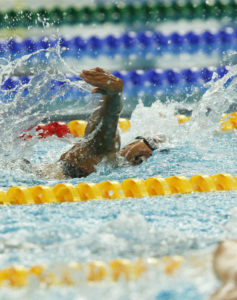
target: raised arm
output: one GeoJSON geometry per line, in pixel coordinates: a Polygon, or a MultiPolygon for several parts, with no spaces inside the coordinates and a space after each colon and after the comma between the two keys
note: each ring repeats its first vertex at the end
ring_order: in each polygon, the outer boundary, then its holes
{"type": "Polygon", "coordinates": [[[97,68],[89,70],[83,70],[80,76],[87,82],[95,87],[92,91],[92,93],[102,93],[102,99],[97,109],[91,116],[85,131],[84,138],[80,139],[73,147],[66,152],[62,154],[59,161],[64,171],[63,171],[66,176],[77,177],[85,176],[95,171],[95,167],[104,157],[113,158],[114,154],[119,151],[120,145],[120,137],[117,128],[119,116],[122,108],[122,103],[121,96],[123,88],[123,81],[100,68],[97,68]]]}
{"type": "Polygon", "coordinates": [[[95,87],[92,91],[92,93],[98,93],[102,94],[102,99],[100,102],[98,107],[91,116],[87,125],[85,132],[85,137],[88,141],[88,144],[94,154],[100,154],[107,153],[114,150],[116,142],[119,149],[120,143],[120,139],[117,130],[118,121],[120,113],[122,109],[122,102],[121,98],[123,87],[123,81],[104,70],[100,68],[97,68],[89,70],[83,70],[80,76],[87,82],[95,87]]]}

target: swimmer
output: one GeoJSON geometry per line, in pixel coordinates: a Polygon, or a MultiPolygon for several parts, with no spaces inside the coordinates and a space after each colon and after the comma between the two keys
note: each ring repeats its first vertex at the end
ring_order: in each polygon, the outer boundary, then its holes
{"type": "Polygon", "coordinates": [[[222,286],[208,299],[211,300],[237,300],[237,240],[226,240],[228,241],[221,242],[218,246],[214,254],[213,263],[213,267],[216,275],[220,280],[222,282],[222,286]]]}
{"type": "Polygon", "coordinates": [[[102,98],[97,108],[90,117],[86,127],[84,137],[65,153],[61,155],[59,160],[54,166],[50,165],[41,170],[41,174],[45,176],[61,178],[75,178],[84,177],[96,171],[95,167],[105,158],[110,162],[114,161],[118,154],[126,159],[131,165],[137,165],[148,159],[152,154],[154,150],[158,149],[165,140],[165,136],[162,135],[154,137],[138,137],[131,143],[120,150],[120,136],[118,130],[118,122],[122,107],[123,80],[98,67],[88,70],[83,70],[80,75],[83,80],[94,87],[91,93],[100,93],[102,98]]]}

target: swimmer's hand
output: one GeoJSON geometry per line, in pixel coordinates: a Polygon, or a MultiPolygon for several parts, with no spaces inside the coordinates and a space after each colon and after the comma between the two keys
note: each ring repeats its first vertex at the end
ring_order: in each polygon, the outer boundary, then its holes
{"type": "Polygon", "coordinates": [[[83,70],[80,75],[81,78],[88,83],[96,87],[90,92],[95,93],[100,93],[104,95],[115,95],[121,93],[123,89],[123,83],[122,79],[119,78],[102,69],[102,68],[97,67],[89,70],[83,70]]]}

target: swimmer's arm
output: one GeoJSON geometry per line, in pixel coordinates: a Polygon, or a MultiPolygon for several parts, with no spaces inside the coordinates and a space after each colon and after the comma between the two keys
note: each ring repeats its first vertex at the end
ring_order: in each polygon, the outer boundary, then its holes
{"type": "Polygon", "coordinates": [[[93,152],[96,154],[102,154],[110,151],[117,147],[120,148],[120,140],[117,128],[119,117],[122,107],[122,94],[123,84],[122,80],[99,68],[86,71],[83,71],[80,75],[85,81],[97,87],[92,90],[92,93],[102,93],[102,99],[98,107],[91,116],[85,131],[85,138],[88,138],[88,144],[93,152]]]}
{"type": "Polygon", "coordinates": [[[92,132],[93,132],[100,122],[103,115],[103,100],[100,100],[100,102],[98,106],[90,116],[89,120],[88,121],[87,125],[85,129],[84,137],[86,137],[92,132]]]}
{"type": "Polygon", "coordinates": [[[119,134],[117,129],[119,117],[121,109],[121,97],[118,95],[114,96],[106,97],[104,103],[100,120],[98,124],[88,137],[89,137],[88,142],[93,153],[98,154],[105,154],[111,151],[118,151],[120,147],[120,139],[119,134]]]}

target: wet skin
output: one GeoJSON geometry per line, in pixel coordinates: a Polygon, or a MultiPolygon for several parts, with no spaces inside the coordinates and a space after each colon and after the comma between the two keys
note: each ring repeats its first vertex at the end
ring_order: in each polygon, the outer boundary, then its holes
{"type": "Polygon", "coordinates": [[[133,165],[138,165],[147,160],[152,154],[152,150],[145,144],[143,140],[138,140],[134,142],[130,144],[129,144],[122,149],[121,148],[120,155],[124,157],[133,165]]]}
{"type": "Polygon", "coordinates": [[[214,254],[213,261],[213,268],[217,277],[221,280],[221,286],[208,300],[236,300],[237,298],[237,240],[227,240],[220,243],[219,244],[214,254]]]}
{"type": "Polygon", "coordinates": [[[86,128],[84,137],[69,150],[60,157],[60,162],[66,162],[79,169],[84,173],[88,175],[93,172],[95,172],[95,167],[102,159],[107,158],[108,162],[114,160],[115,156],[119,154],[124,157],[133,165],[137,165],[141,163],[152,155],[152,151],[142,140],[138,140],[126,146],[120,152],[120,136],[117,128],[120,113],[122,109],[122,102],[123,80],[98,67],[90,70],[83,70],[80,75],[82,79],[94,87],[91,93],[99,93],[103,96],[97,108],[90,117],[86,128]]]}
{"type": "Polygon", "coordinates": [[[83,70],[80,75],[82,79],[93,86],[94,86],[92,93],[98,93],[102,94],[102,98],[97,108],[90,117],[85,132],[84,137],[69,150],[61,156],[60,161],[64,161],[79,169],[88,175],[95,171],[95,167],[100,161],[106,157],[109,160],[113,160],[115,155],[120,150],[120,137],[117,129],[119,116],[122,108],[122,101],[121,97],[123,89],[123,81],[104,70],[98,67],[90,70],[83,70]]]}

